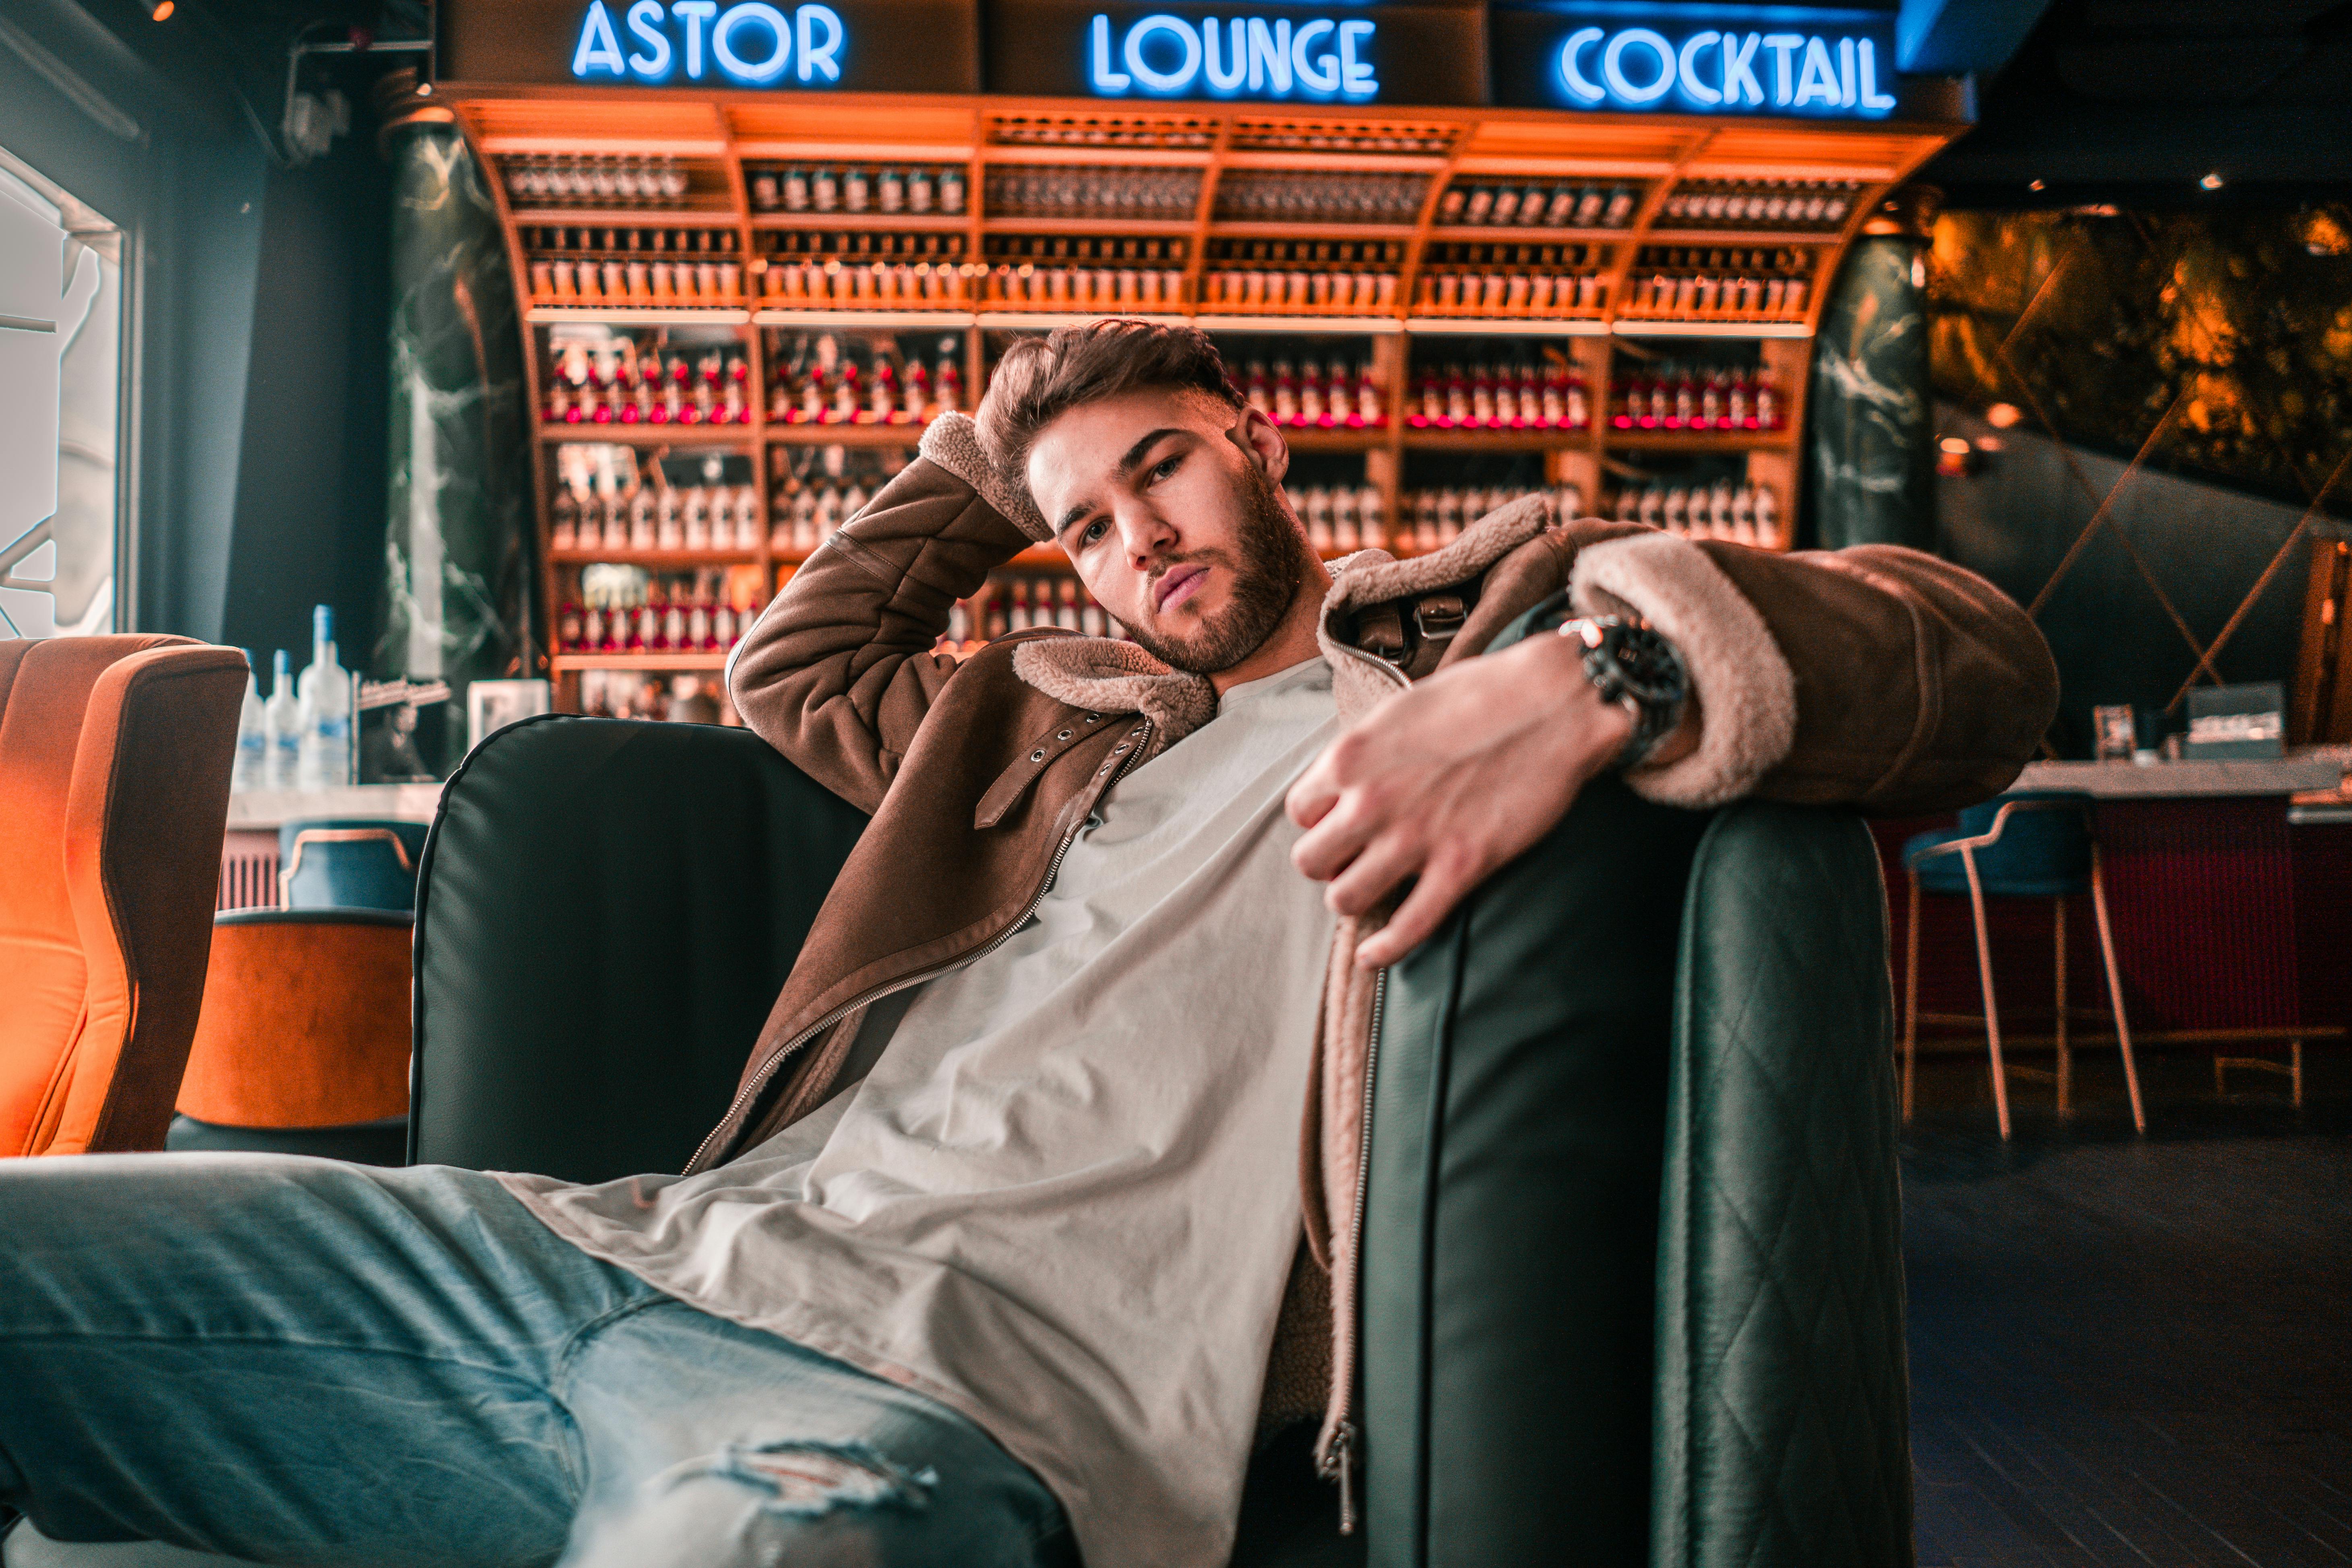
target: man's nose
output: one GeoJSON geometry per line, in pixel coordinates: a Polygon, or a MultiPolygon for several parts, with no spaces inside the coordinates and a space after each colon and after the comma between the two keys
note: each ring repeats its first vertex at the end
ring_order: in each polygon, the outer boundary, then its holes
{"type": "Polygon", "coordinates": [[[1120,509],[1116,515],[1125,550],[1133,569],[1146,573],[1177,547],[1177,531],[1151,507],[1138,504],[1130,509],[1120,509]]]}

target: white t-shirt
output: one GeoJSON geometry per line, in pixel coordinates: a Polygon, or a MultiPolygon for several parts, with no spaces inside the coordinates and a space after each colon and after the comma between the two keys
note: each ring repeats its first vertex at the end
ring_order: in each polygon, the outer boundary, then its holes
{"type": "Polygon", "coordinates": [[[949,1403],[978,1422],[1055,1490],[1091,1568],[1214,1568],[1227,1559],[1273,1331],[1300,1231],[1297,1140],[1331,921],[1317,887],[1295,871],[1283,795],[1335,732],[1330,672],[1320,658],[1228,691],[1215,720],[1122,778],[1071,847],[1035,915],[995,951],[869,1015],[849,1064],[871,1068],[793,1127],[707,1173],[579,1186],[524,1174],[499,1178],[547,1224],[575,1245],[709,1312],[782,1336],[949,1403]]]}

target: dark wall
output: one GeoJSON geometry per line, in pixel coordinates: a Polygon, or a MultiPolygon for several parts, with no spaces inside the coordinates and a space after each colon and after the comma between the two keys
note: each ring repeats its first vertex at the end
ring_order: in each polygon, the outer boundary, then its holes
{"type": "Polygon", "coordinates": [[[339,141],[331,155],[302,168],[268,174],[257,261],[257,273],[221,640],[255,648],[260,662],[280,646],[307,659],[313,605],[334,605],[343,664],[357,668],[373,645],[383,558],[389,179],[370,137],[339,141]]]}
{"type": "MultiPolygon", "coordinates": [[[[126,466],[135,465],[135,559],[117,562],[126,625],[251,647],[307,649],[310,605],[334,604],[346,647],[373,640],[383,501],[387,171],[375,154],[360,86],[358,127],[324,159],[299,168],[281,167],[237,103],[227,50],[267,59],[272,39],[239,40],[219,27],[152,23],[128,0],[9,0],[0,11],[0,144],[125,228],[126,359],[136,364],[138,399],[121,431],[126,466]]],[[[267,91],[249,106],[273,126],[281,105],[267,91]]]]}
{"type": "MultiPolygon", "coordinates": [[[[2084,758],[2092,753],[2091,707],[2116,703],[2165,707],[2196,668],[2197,656],[2151,588],[2151,576],[2200,645],[2210,645],[2302,517],[2301,509],[2177,475],[2144,471],[2118,489],[2100,531],[2080,552],[2036,617],[2061,671],[2062,706],[2051,739],[2063,755],[2084,758]]],[[[1985,444],[1976,473],[1939,481],[1939,551],[1985,575],[2022,604],[2033,603],[2107,495],[2123,479],[2124,462],[2106,454],[2062,445],[2021,428],[2002,431],[1948,404],[1938,407],[1937,432],[1985,444]]],[[[2214,664],[2224,682],[2292,681],[2307,574],[2307,553],[2299,546],[2260,594],[2214,664]]],[[[2176,710],[2168,727],[2185,730],[2186,718],[2176,710]]]]}
{"type": "MultiPolygon", "coordinates": [[[[1975,443],[1977,472],[1940,484],[1941,547],[2029,604],[2041,595],[2105,498],[2114,493],[2101,531],[2069,566],[2037,617],[2059,661],[2065,698],[2053,740],[2069,755],[2087,755],[2093,704],[2168,705],[2306,515],[2326,529],[2352,505],[2352,211],[2336,203],[2207,212],[1969,212],[1938,221],[1929,265],[1928,314],[1940,435],[1975,443]]],[[[2253,599],[2215,666],[2223,681],[2293,681],[2307,571],[2308,532],[2253,599]]]]}

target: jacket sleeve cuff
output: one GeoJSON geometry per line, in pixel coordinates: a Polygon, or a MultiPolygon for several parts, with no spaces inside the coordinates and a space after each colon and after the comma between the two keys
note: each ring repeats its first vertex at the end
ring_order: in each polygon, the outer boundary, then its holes
{"type": "Polygon", "coordinates": [[[965,482],[986,503],[1029,539],[1039,543],[1050,543],[1053,535],[1023,483],[1001,473],[987,458],[979,443],[971,417],[960,412],[941,415],[926,426],[919,442],[920,455],[965,482]]]}
{"type": "Polygon", "coordinates": [[[1795,731],[1796,702],[1794,675],[1762,616],[1698,545],[1668,533],[1649,532],[1589,546],[1577,555],[1570,577],[1570,601],[1581,614],[1605,613],[1611,599],[1631,607],[1670,640],[1683,658],[1698,705],[1700,730],[1696,749],[1670,763],[1629,771],[1627,784],[1646,799],[1685,807],[1713,807],[1742,797],[1790,753],[1795,731]]]}

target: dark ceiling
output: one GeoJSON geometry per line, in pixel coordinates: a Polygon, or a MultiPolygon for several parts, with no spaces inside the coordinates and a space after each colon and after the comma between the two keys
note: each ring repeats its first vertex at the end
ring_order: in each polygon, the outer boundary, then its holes
{"type": "Polygon", "coordinates": [[[1957,205],[2011,207],[2103,202],[2147,209],[2345,195],[2352,183],[2352,4],[2346,0],[2054,0],[2010,64],[1979,86],[1979,125],[1922,174],[1957,205]],[[2214,191],[2199,184],[2210,174],[2222,181],[2214,191]]]}

